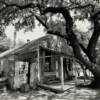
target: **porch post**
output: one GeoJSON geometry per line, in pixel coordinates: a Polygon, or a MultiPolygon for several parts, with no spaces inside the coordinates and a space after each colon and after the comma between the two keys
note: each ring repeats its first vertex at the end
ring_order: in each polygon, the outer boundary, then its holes
{"type": "Polygon", "coordinates": [[[64,90],[64,78],[63,65],[63,57],[60,58],[61,62],[61,89],[64,90]]]}
{"type": "Polygon", "coordinates": [[[58,78],[59,77],[58,68],[58,61],[56,59],[56,77],[58,78]]]}
{"type": "Polygon", "coordinates": [[[38,76],[38,80],[40,83],[40,71],[41,73],[40,68],[40,64],[39,66],[40,62],[40,51],[39,53],[40,50],[38,46],[38,52],[37,50],[38,55],[37,56],[38,66],[37,70],[38,68],[38,74],[37,78],[38,76]]]}
{"type": "Polygon", "coordinates": [[[45,80],[44,73],[45,61],[45,51],[43,49],[42,53],[42,57],[41,70],[41,83],[42,83],[45,81],[44,78],[45,80]]]}

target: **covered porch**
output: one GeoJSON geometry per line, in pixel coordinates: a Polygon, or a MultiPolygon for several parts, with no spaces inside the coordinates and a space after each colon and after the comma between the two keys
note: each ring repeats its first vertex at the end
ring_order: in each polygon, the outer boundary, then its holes
{"type": "MultiPolygon", "coordinates": [[[[56,47],[57,45],[58,44],[52,45],[51,40],[50,38],[50,41],[46,41],[49,40],[50,36],[46,36],[34,41],[32,41],[22,46],[17,48],[11,49],[5,52],[0,55],[0,59],[1,63],[0,70],[4,71],[5,75],[8,79],[10,87],[14,89],[20,88],[22,84],[28,84],[31,88],[35,88],[37,84],[51,85],[49,83],[49,78],[51,82],[54,82],[60,84],[62,91],[64,88],[64,82],[67,77],[67,76],[64,71],[69,69],[69,61],[71,57],[68,53],[62,52],[61,48],[56,47]],[[68,69],[65,69],[66,68],[68,69]]],[[[71,69],[70,70],[71,72],[71,69]]]]}

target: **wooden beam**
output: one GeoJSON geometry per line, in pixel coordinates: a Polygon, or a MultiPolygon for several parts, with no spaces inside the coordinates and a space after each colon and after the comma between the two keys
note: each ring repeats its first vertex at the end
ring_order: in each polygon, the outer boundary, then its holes
{"type": "Polygon", "coordinates": [[[42,54],[42,59],[40,59],[41,61],[41,83],[45,82],[44,81],[44,75],[45,63],[45,51],[43,49],[42,54]]]}
{"type": "Polygon", "coordinates": [[[61,59],[61,89],[64,90],[64,78],[63,65],[63,57],[59,58],[61,59]]]}
{"type": "Polygon", "coordinates": [[[17,36],[16,31],[15,29],[14,34],[13,40],[14,38],[13,42],[14,40],[13,48],[15,48],[16,44],[16,38],[17,36]]]}
{"type": "Polygon", "coordinates": [[[59,93],[63,93],[65,91],[63,90],[62,90],[50,87],[49,85],[42,84],[38,84],[37,86],[43,89],[53,91],[51,92],[59,93]]]}
{"type": "Polygon", "coordinates": [[[58,68],[58,61],[56,59],[56,77],[58,78],[59,77],[58,68]]]}
{"type": "Polygon", "coordinates": [[[38,55],[37,57],[38,63],[38,80],[40,83],[40,71],[41,73],[40,68],[40,64],[39,66],[40,62],[40,58],[39,60],[40,55],[40,51],[39,46],[37,51],[38,55]]]}

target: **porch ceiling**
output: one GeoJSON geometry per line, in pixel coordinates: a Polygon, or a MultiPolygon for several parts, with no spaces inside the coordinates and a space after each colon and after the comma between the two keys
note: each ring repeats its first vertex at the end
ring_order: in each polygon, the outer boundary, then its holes
{"type": "Polygon", "coordinates": [[[22,54],[18,54],[16,55],[15,53],[15,60],[21,60],[19,61],[23,60],[24,62],[24,60],[28,61],[29,59],[33,59],[37,57],[37,52],[35,51],[33,52],[29,52],[22,54]]]}
{"type": "Polygon", "coordinates": [[[55,54],[61,56],[68,56],[72,57],[73,56],[69,54],[69,55],[64,52],[53,50],[54,49],[45,48],[41,46],[40,45],[40,49],[43,50],[50,52],[53,54],[55,54]]]}

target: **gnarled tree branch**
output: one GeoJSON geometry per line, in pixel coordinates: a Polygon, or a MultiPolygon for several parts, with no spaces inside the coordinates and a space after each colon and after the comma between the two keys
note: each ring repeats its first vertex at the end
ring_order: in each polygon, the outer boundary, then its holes
{"type": "Polygon", "coordinates": [[[81,53],[81,51],[79,43],[77,38],[75,34],[75,32],[74,34],[72,27],[73,29],[73,21],[68,10],[64,8],[60,8],[50,7],[48,8],[43,12],[48,13],[48,12],[55,13],[60,13],[64,16],[66,23],[66,34],[67,34],[71,45],[73,49],[74,54],[76,57],[78,59],[84,64],[86,65],[87,69],[91,70],[92,73],[96,76],[100,75],[99,70],[100,72],[100,68],[96,65],[93,64],[90,60],[86,60],[81,53]]]}
{"type": "Polygon", "coordinates": [[[94,22],[94,31],[89,41],[87,48],[87,53],[91,61],[94,62],[94,61],[96,57],[96,52],[95,51],[97,42],[99,38],[100,34],[100,25],[97,17],[93,20],[94,22]]]}

